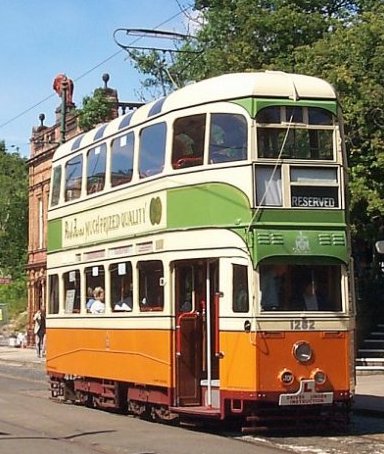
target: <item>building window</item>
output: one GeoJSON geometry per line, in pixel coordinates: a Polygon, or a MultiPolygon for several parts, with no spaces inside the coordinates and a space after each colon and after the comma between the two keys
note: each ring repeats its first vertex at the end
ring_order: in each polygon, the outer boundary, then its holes
{"type": "Polygon", "coordinates": [[[44,217],[43,202],[42,198],[39,198],[38,201],[38,248],[41,249],[43,248],[44,236],[44,217]]]}

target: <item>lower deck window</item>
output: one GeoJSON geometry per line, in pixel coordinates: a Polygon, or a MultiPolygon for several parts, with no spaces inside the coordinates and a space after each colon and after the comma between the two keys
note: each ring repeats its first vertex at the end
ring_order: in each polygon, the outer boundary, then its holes
{"type": "Polygon", "coordinates": [[[117,312],[121,311],[124,312],[129,312],[133,310],[132,279],[132,267],[130,262],[122,262],[111,265],[109,269],[110,273],[110,290],[112,311],[117,312]]]}
{"type": "Polygon", "coordinates": [[[138,263],[139,279],[139,293],[140,311],[159,311],[163,310],[164,302],[163,287],[162,282],[164,274],[163,269],[163,265],[161,261],[153,260],[155,261],[143,261],[138,263]]]}
{"type": "Polygon", "coordinates": [[[65,313],[80,313],[80,299],[81,301],[80,292],[80,274],[79,270],[72,270],[63,274],[64,280],[65,313]]]}
{"type": "Polygon", "coordinates": [[[105,267],[96,265],[91,267],[87,267],[85,270],[85,276],[86,282],[85,286],[87,294],[86,295],[86,310],[91,313],[96,314],[105,312],[104,289],[105,289],[104,268],[105,267]]]}
{"type": "Polygon", "coordinates": [[[269,265],[260,265],[260,298],[262,311],[342,311],[341,296],[341,266],[337,265],[304,265],[282,264],[277,263],[269,265]]]}
{"type": "Polygon", "coordinates": [[[49,275],[49,292],[48,309],[48,313],[51,314],[55,314],[59,313],[59,278],[57,274],[53,275],[49,275]]]}
{"type": "Polygon", "coordinates": [[[247,271],[247,266],[237,265],[233,265],[233,293],[232,297],[233,305],[233,312],[249,312],[248,282],[247,271]]]}

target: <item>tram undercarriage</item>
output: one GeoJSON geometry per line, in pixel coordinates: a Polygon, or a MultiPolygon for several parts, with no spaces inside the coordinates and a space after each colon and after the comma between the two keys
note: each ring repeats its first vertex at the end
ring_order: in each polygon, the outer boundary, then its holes
{"type": "Polygon", "coordinates": [[[241,429],[242,433],[248,434],[266,431],[275,431],[335,429],[339,431],[346,431],[350,422],[351,400],[347,398],[327,405],[279,406],[275,403],[261,402],[257,400],[236,399],[223,395],[220,400],[220,408],[205,406],[185,406],[179,407],[172,405],[172,390],[158,387],[90,378],[50,374],[50,383],[52,399],[125,414],[131,414],[138,417],[156,422],[177,424],[184,422],[200,425],[211,425],[217,422],[225,423],[226,427],[241,429]]]}

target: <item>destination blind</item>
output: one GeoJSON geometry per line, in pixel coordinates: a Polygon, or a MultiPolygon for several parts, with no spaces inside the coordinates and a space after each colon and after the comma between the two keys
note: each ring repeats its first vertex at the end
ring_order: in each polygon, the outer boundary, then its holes
{"type": "Polygon", "coordinates": [[[338,187],[324,187],[302,186],[297,186],[291,185],[291,207],[298,208],[316,208],[320,209],[339,208],[338,187]]]}

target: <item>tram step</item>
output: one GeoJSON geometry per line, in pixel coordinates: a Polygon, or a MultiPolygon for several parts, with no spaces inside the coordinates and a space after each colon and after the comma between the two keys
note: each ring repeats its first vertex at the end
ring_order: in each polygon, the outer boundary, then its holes
{"type": "Polygon", "coordinates": [[[363,348],[358,350],[358,356],[359,358],[364,357],[368,357],[372,354],[377,355],[377,357],[384,357],[384,349],[380,348],[371,348],[365,349],[367,348],[363,348]]]}
{"type": "Polygon", "coordinates": [[[364,342],[364,347],[372,348],[383,349],[384,351],[384,339],[365,339],[364,342]]]}
{"type": "Polygon", "coordinates": [[[365,357],[363,358],[357,358],[356,361],[356,366],[376,366],[376,365],[380,366],[384,366],[384,358],[379,358],[375,357],[369,358],[370,357],[365,357]]]}
{"type": "Polygon", "coordinates": [[[355,366],[355,370],[357,375],[373,374],[384,374],[384,357],[370,357],[364,356],[366,357],[356,358],[355,366]]]}
{"type": "Polygon", "coordinates": [[[220,410],[217,408],[208,407],[202,406],[184,406],[182,407],[170,407],[170,411],[181,415],[196,416],[205,416],[215,418],[219,418],[220,416],[220,410]]]}
{"type": "Polygon", "coordinates": [[[365,366],[356,366],[355,371],[356,371],[356,375],[379,375],[383,376],[384,374],[384,364],[383,366],[379,365],[367,365],[365,366]]]}

